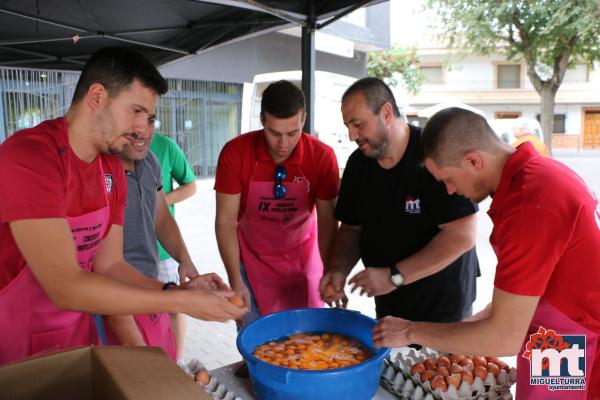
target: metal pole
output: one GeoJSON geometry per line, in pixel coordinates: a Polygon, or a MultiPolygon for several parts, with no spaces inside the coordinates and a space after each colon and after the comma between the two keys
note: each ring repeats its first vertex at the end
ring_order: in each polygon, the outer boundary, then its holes
{"type": "Polygon", "coordinates": [[[315,71],[316,61],[315,38],[316,17],[314,0],[308,0],[307,21],[306,25],[302,27],[301,47],[302,77],[302,87],[306,100],[306,119],[304,127],[304,131],[312,135],[314,134],[314,109],[315,71]]]}

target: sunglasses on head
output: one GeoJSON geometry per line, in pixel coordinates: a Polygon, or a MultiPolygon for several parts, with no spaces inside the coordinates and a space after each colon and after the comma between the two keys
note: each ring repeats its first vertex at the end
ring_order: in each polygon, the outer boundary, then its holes
{"type": "Polygon", "coordinates": [[[275,199],[281,199],[285,197],[288,190],[283,186],[282,182],[286,179],[287,173],[286,169],[283,165],[279,165],[275,168],[274,175],[274,185],[273,192],[275,199]]]}

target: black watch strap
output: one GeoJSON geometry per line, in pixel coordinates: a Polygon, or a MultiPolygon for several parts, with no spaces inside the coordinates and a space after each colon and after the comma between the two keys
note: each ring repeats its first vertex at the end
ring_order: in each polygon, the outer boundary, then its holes
{"type": "Polygon", "coordinates": [[[162,286],[162,290],[170,290],[178,287],[177,283],[173,282],[167,282],[162,286]]]}
{"type": "Polygon", "coordinates": [[[402,273],[397,269],[395,265],[391,265],[390,268],[391,273],[390,278],[393,285],[398,288],[404,285],[404,277],[402,273]]]}

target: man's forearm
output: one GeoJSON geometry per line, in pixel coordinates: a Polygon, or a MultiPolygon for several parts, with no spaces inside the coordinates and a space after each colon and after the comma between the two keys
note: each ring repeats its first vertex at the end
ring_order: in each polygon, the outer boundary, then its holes
{"type": "Polygon", "coordinates": [[[468,239],[462,236],[457,236],[455,232],[442,230],[433,237],[431,241],[416,253],[396,263],[396,267],[402,272],[405,279],[405,285],[419,280],[443,270],[467,251],[471,249],[473,245],[468,239]]]}
{"type": "Polygon", "coordinates": [[[322,261],[324,266],[328,265],[331,260],[331,256],[338,226],[337,222],[333,216],[323,216],[325,215],[319,217],[317,221],[318,225],[318,243],[322,261]]]}
{"type": "Polygon", "coordinates": [[[100,268],[95,268],[94,272],[101,274],[128,284],[143,288],[152,289],[160,289],[163,284],[159,281],[146,276],[130,264],[124,260],[107,266],[103,266],[100,268]]]}
{"type": "Polygon", "coordinates": [[[123,279],[117,280],[98,273],[90,273],[80,270],[70,275],[60,286],[55,288],[49,294],[51,298],[59,308],[108,315],[139,314],[157,312],[185,312],[184,296],[178,296],[186,294],[176,291],[161,291],[162,283],[145,277],[146,282],[152,282],[153,289],[137,286],[125,283],[123,279]]]}
{"type": "Polygon", "coordinates": [[[120,345],[129,346],[144,346],[146,345],[132,315],[108,315],[103,318],[105,324],[117,338],[120,345]]]}
{"type": "Polygon", "coordinates": [[[240,263],[240,258],[239,243],[237,233],[237,224],[228,223],[224,223],[217,221],[215,226],[218,248],[229,279],[229,283],[233,286],[241,282],[240,263]]]}
{"type": "Polygon", "coordinates": [[[166,201],[168,205],[172,205],[180,202],[189,198],[195,194],[196,190],[196,183],[197,182],[193,181],[179,186],[170,192],[165,194],[166,201]]]}
{"type": "Polygon", "coordinates": [[[163,218],[157,219],[156,226],[156,231],[157,239],[170,256],[179,263],[190,260],[190,256],[184,241],[180,230],[174,218],[169,214],[163,218]]]}
{"type": "Polygon", "coordinates": [[[519,333],[507,331],[501,327],[496,327],[489,318],[481,320],[469,322],[441,323],[419,322],[412,322],[408,327],[408,338],[414,343],[418,343],[424,346],[451,353],[491,356],[514,356],[518,350],[524,335],[516,342],[513,337],[519,333]]]}
{"type": "Polygon", "coordinates": [[[342,224],[336,234],[330,259],[330,263],[327,267],[326,265],[327,271],[336,270],[349,274],[352,269],[360,259],[360,243],[361,231],[351,227],[346,226],[342,224]]]}

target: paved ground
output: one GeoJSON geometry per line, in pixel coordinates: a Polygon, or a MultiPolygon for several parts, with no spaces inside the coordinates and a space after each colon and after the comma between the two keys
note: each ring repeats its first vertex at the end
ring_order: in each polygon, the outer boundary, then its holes
{"type": "MultiPolygon", "coordinates": [[[[198,186],[197,194],[191,199],[177,206],[176,217],[194,261],[201,272],[216,272],[226,279],[225,271],[219,256],[214,231],[215,203],[212,178],[197,180],[198,186]]],[[[187,359],[195,358],[201,360],[209,370],[241,360],[235,345],[236,329],[233,323],[223,324],[196,320],[189,318],[185,355],[187,359]]],[[[478,294],[474,308],[475,312],[484,307],[491,299],[496,258],[489,244],[488,239],[491,229],[491,222],[485,213],[489,205],[489,199],[480,205],[477,247],[483,276],[478,280],[478,294]]],[[[600,151],[556,151],[555,157],[577,171],[596,193],[600,194],[600,151]]],[[[374,308],[372,299],[355,295],[350,297],[349,307],[370,316],[374,316],[374,308]]],[[[356,266],[357,271],[362,266],[356,266]]]]}

